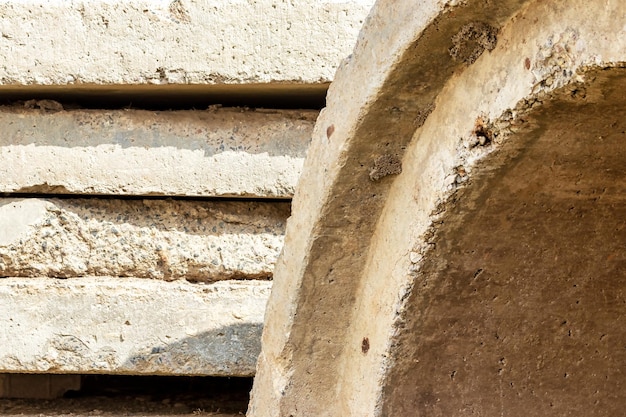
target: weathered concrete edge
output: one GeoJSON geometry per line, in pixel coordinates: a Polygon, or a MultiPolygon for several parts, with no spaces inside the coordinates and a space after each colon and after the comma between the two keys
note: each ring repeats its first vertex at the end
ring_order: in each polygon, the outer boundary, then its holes
{"type": "Polygon", "coordinates": [[[0,4],[0,61],[13,63],[0,71],[0,85],[65,85],[69,87],[82,84],[153,85],[280,83],[317,83],[330,81],[337,64],[347,54],[373,1],[365,0],[306,2],[275,2],[267,0],[254,2],[217,1],[211,3],[175,0],[144,0],[136,2],[86,0],[78,2],[48,1],[5,1],[0,4]],[[69,56],[76,59],[62,59],[69,56]]]}
{"type": "Polygon", "coordinates": [[[0,168],[0,193],[127,195],[144,196],[149,195],[222,197],[291,198],[303,164],[317,112],[288,110],[250,110],[229,108],[201,111],[158,112],[135,110],[63,110],[59,103],[41,99],[28,104],[42,109],[21,109],[14,107],[0,107],[0,125],[4,126],[0,138],[0,158],[3,162],[0,168]]]}
{"type": "Polygon", "coordinates": [[[0,277],[44,277],[67,278],[86,276],[111,276],[169,280],[182,279],[199,282],[234,279],[270,279],[275,261],[282,247],[285,222],[290,210],[288,202],[214,201],[110,199],[78,199],[0,198],[0,277]]]}
{"type": "Polygon", "coordinates": [[[109,277],[84,277],[70,280],[0,278],[0,326],[3,342],[0,346],[0,372],[59,373],[99,373],[116,374],[250,376],[254,374],[256,359],[259,351],[264,310],[271,286],[269,281],[224,281],[207,285],[187,283],[183,281],[167,282],[127,278],[123,280],[109,277]]]}

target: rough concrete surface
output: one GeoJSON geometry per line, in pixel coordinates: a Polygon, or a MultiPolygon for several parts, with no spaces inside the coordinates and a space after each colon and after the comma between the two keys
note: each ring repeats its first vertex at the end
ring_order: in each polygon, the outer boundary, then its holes
{"type": "Polygon", "coordinates": [[[91,373],[247,376],[253,375],[260,346],[260,337],[265,306],[271,283],[260,281],[225,281],[209,284],[191,284],[183,281],[171,282],[127,278],[123,280],[107,277],[87,278],[76,280],[40,279],[27,280],[16,278],[0,279],[0,366],[0,372],[91,373]]]}
{"type": "Polygon", "coordinates": [[[277,257],[282,247],[285,220],[289,214],[289,203],[220,202],[214,201],[83,199],[8,199],[0,199],[0,276],[29,277],[79,277],[87,275],[98,275],[172,280],[182,278],[192,281],[212,281],[224,279],[270,278],[277,257]]]}
{"type": "MultiPolygon", "coordinates": [[[[624,34],[625,5],[620,1],[485,1],[460,2],[377,1],[350,60],[340,68],[329,91],[328,106],[319,116],[288,224],[285,247],[277,264],[249,412],[249,416],[454,416],[547,415],[618,415],[623,405],[623,356],[624,334],[615,320],[623,315],[623,271],[617,246],[623,245],[621,187],[614,185],[623,174],[623,82],[614,80],[592,88],[598,70],[617,75],[626,60],[626,47],[624,34]],[[569,100],[587,100],[587,105],[566,106],[546,145],[526,154],[521,146],[519,159],[529,157],[526,168],[506,160],[506,167],[478,164],[528,122],[527,111],[536,107],[549,109],[553,91],[560,89],[569,100]],[[392,174],[378,177],[382,160],[401,160],[392,174]],[[480,196],[465,201],[457,191],[475,185],[480,196]],[[564,128],[583,133],[559,141],[564,128]],[[511,267],[496,269],[499,258],[505,256],[511,267]],[[567,284],[588,286],[590,292],[567,288],[567,284]],[[535,154],[543,164],[533,164],[529,155],[535,154]],[[472,234],[460,219],[467,220],[476,233],[472,234]],[[470,34],[468,43],[462,43],[460,34],[470,34]],[[591,253],[584,250],[587,241],[595,247],[591,253]],[[604,142],[586,148],[586,141],[604,142]],[[568,170],[561,167],[568,160],[573,164],[568,170]],[[577,257],[580,269],[569,265],[577,257]],[[615,243],[602,248],[602,239],[615,243]],[[541,175],[558,176],[548,182],[541,175]],[[599,206],[592,200],[606,198],[599,206]]],[[[546,130],[550,115],[538,129],[546,130]]]]}
{"type": "Polygon", "coordinates": [[[274,1],[264,0],[251,2],[227,0],[213,1],[169,0],[113,1],[93,0],[71,1],[5,1],[0,2],[0,63],[0,85],[68,85],[101,84],[130,85],[139,84],[220,84],[275,83],[317,83],[330,81],[339,62],[348,54],[373,0],[274,1]]]}
{"type": "Polygon", "coordinates": [[[205,111],[189,111],[159,112],[132,110],[80,110],[64,111],[55,101],[41,100],[29,104],[40,109],[26,109],[15,107],[0,107],[0,179],[0,192],[21,193],[58,193],[136,195],[231,196],[290,198],[293,193],[310,139],[316,111],[217,109],[205,111]]]}

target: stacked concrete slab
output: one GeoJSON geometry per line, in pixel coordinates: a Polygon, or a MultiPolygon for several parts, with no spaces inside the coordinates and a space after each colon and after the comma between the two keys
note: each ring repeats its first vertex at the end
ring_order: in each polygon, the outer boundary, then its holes
{"type": "MultiPolygon", "coordinates": [[[[310,106],[312,96],[322,97],[338,65],[349,53],[373,0],[330,1],[217,1],[154,0],[134,2],[86,0],[77,2],[52,1],[2,2],[0,8],[0,144],[0,356],[0,373],[99,373],[251,376],[254,372],[265,308],[293,194],[318,112],[310,106]],[[205,109],[168,110],[169,101],[184,109],[186,100],[214,104],[205,109]],[[259,97],[274,110],[246,108],[259,97]],[[159,110],[136,109],[137,103],[158,103],[159,110]],[[220,107],[221,102],[241,104],[236,108],[220,107]],[[298,110],[280,110],[285,102],[298,110]],[[128,108],[109,108],[124,101],[128,108]]],[[[0,395],[18,395],[5,377],[0,395]]]]}

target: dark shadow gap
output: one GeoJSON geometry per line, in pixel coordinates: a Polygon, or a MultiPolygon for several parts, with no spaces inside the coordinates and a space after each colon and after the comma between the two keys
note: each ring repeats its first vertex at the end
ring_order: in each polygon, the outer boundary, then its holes
{"type": "Polygon", "coordinates": [[[113,86],[91,85],[47,86],[0,86],[0,105],[9,105],[30,100],[53,100],[59,102],[67,109],[115,109],[126,108],[152,110],[202,110],[212,106],[286,109],[320,109],[324,107],[328,83],[314,84],[257,84],[235,85],[159,85],[113,86]]]}
{"type": "Polygon", "coordinates": [[[88,200],[92,199],[103,200],[161,200],[186,201],[229,202],[237,202],[286,203],[290,202],[292,198],[270,198],[250,197],[244,196],[240,197],[236,196],[183,196],[161,195],[144,195],[96,194],[84,194],[58,193],[52,191],[49,193],[45,192],[35,193],[0,193],[0,198],[34,198],[70,200],[88,200]]]}
{"type": "Polygon", "coordinates": [[[40,399],[0,399],[0,415],[96,415],[212,415],[212,413],[224,413],[230,415],[245,414],[252,385],[252,378],[228,377],[149,376],[103,375],[81,375],[81,389],[66,392],[62,398],[44,400],[40,399]]]}

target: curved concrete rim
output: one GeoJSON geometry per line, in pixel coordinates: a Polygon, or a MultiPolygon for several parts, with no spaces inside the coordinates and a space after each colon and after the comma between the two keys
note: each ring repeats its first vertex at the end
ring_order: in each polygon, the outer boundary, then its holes
{"type": "MultiPolygon", "coordinates": [[[[471,242],[472,233],[480,234],[481,222],[472,223],[477,229],[464,232],[462,220],[479,209],[498,174],[525,185],[519,173],[509,172],[513,160],[551,125],[573,134],[585,130],[549,120],[568,109],[580,114],[571,121],[599,126],[600,115],[611,114],[612,120],[599,135],[614,138],[601,152],[609,159],[622,142],[623,101],[615,91],[623,91],[626,44],[623,35],[606,42],[606,33],[624,33],[625,6],[619,2],[503,1],[494,3],[478,1],[440,2],[379,1],[368,18],[351,59],[343,64],[329,90],[328,105],[318,120],[293,205],[293,213],[287,227],[286,243],[276,268],[250,407],[250,416],[429,415],[501,415],[503,402],[516,396],[510,415],[522,415],[535,400],[534,412],[556,414],[585,406],[586,397],[575,398],[575,384],[564,394],[534,387],[493,394],[491,385],[472,384],[465,368],[440,371],[459,356],[445,349],[475,339],[465,335],[453,343],[444,334],[444,319],[463,322],[465,306],[479,335],[489,330],[488,316],[472,311],[480,302],[467,297],[449,270],[450,262],[467,262],[453,241],[471,242]],[[454,385],[457,376],[466,378],[467,385],[454,385]],[[480,403],[485,394],[495,399],[480,403]]],[[[614,373],[617,383],[603,398],[613,407],[624,378],[614,373]]],[[[496,227],[490,241],[496,249],[508,229],[496,227]]],[[[496,388],[503,388],[497,372],[512,362],[494,363],[496,388]]],[[[618,364],[621,357],[598,359],[595,364],[618,364]]],[[[521,253],[501,257],[519,266],[521,253]]],[[[518,345],[519,369],[529,364],[518,345]]],[[[513,207],[504,205],[498,219],[506,219],[513,207]]],[[[538,302],[540,293],[528,292],[526,301],[538,302]]],[[[467,266],[466,270],[481,276],[480,265],[467,266]]],[[[624,295],[623,284],[617,284],[615,301],[624,295]]],[[[624,315],[623,303],[614,305],[614,313],[624,315]]],[[[606,311],[607,305],[600,303],[588,311],[606,311]]],[[[615,340],[624,340],[624,332],[615,331],[615,340]]],[[[580,190],[593,190],[593,179],[580,190]]],[[[533,305],[520,303],[514,313],[533,305]]],[[[508,201],[503,197],[494,202],[516,201],[514,192],[508,201]]],[[[554,311],[570,312],[564,303],[554,311]]],[[[543,376],[547,384],[555,384],[551,376],[543,376]]],[[[614,203],[623,208],[622,200],[616,197],[614,203]]],[[[532,279],[521,290],[532,288],[532,279]]],[[[485,354],[497,357],[497,349],[485,354]]],[[[538,268],[548,271],[549,262],[538,268]]],[[[548,139],[546,149],[556,145],[548,139]]],[[[584,158],[584,151],[571,160],[584,158]]],[[[486,375],[476,375],[484,383],[486,375]]]]}

